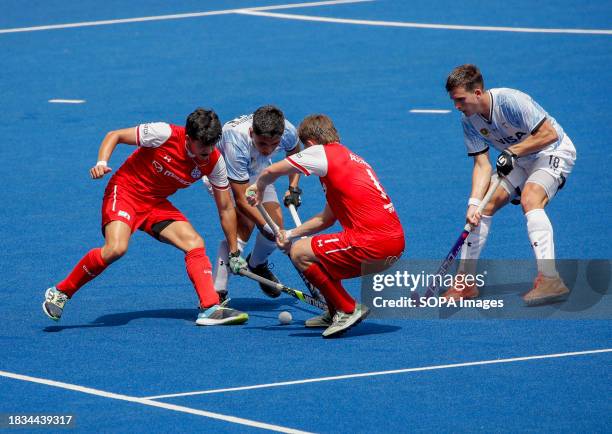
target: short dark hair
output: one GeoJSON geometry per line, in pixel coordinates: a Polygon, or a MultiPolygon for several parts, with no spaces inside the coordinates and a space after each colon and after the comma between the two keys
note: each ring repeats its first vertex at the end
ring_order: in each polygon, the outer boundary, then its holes
{"type": "Polygon", "coordinates": [[[191,139],[198,140],[204,145],[209,146],[213,146],[220,140],[222,132],[222,125],[216,113],[212,109],[198,108],[188,116],[186,122],[186,133],[191,139]]]}
{"type": "Polygon", "coordinates": [[[300,124],[298,128],[298,134],[301,142],[305,144],[307,140],[312,140],[319,144],[323,145],[329,143],[338,142],[340,139],[337,131],[331,119],[327,116],[323,114],[313,114],[304,118],[304,119],[300,124]]]}
{"type": "Polygon", "coordinates": [[[275,106],[271,105],[267,105],[259,108],[253,113],[253,132],[257,135],[261,135],[271,137],[277,137],[283,135],[285,128],[285,118],[283,112],[275,106]]]}
{"type": "Polygon", "coordinates": [[[446,82],[446,89],[448,93],[459,87],[464,87],[466,91],[472,91],[477,88],[484,90],[484,81],[481,73],[477,66],[472,64],[466,64],[455,67],[449,75],[446,82]]]}

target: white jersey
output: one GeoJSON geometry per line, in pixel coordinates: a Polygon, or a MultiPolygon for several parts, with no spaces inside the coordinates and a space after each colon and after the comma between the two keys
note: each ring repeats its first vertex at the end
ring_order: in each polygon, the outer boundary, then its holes
{"type": "Polygon", "coordinates": [[[517,90],[506,88],[495,88],[488,91],[491,97],[491,107],[488,120],[480,114],[475,114],[468,117],[462,115],[462,122],[465,144],[469,155],[474,156],[488,151],[490,146],[502,151],[510,146],[523,141],[536,130],[548,119],[557,133],[558,140],[538,152],[522,157],[518,160],[534,160],[541,154],[548,154],[559,151],[566,151],[575,155],[575,149],[569,140],[564,140],[565,134],[561,126],[536,102],[528,95],[517,90]]]}
{"type": "Polygon", "coordinates": [[[285,120],[285,129],[279,145],[271,155],[266,156],[261,154],[254,145],[248,130],[252,127],[252,122],[253,114],[242,116],[226,123],[223,127],[222,137],[217,146],[223,155],[226,163],[228,178],[233,181],[240,182],[247,182],[259,175],[262,170],[272,164],[272,157],[282,150],[288,152],[294,150],[299,141],[296,129],[289,121],[285,120]]]}

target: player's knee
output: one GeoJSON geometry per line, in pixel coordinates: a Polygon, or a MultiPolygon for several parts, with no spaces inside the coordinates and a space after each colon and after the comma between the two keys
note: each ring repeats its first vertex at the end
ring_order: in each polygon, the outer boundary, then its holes
{"type": "Polygon", "coordinates": [[[521,206],[524,212],[528,212],[535,209],[543,208],[544,204],[539,198],[534,195],[529,195],[523,194],[521,198],[521,206]]]}
{"type": "Polygon", "coordinates": [[[525,213],[530,211],[534,209],[539,209],[544,208],[548,201],[548,198],[545,190],[540,186],[536,184],[531,183],[527,183],[523,192],[521,196],[521,205],[525,213]]]}
{"type": "Polygon", "coordinates": [[[498,189],[498,191],[484,208],[482,214],[484,215],[491,216],[493,215],[508,202],[509,196],[506,192],[500,193],[498,189]]]}
{"type": "Polygon", "coordinates": [[[495,203],[491,202],[489,202],[484,208],[482,212],[483,216],[484,215],[490,216],[494,214],[497,209],[495,203]]]}
{"type": "Polygon", "coordinates": [[[296,246],[295,244],[291,246],[289,254],[290,258],[293,263],[297,265],[300,259],[300,255],[299,250],[296,246]]]}
{"type": "Polygon", "coordinates": [[[102,257],[106,263],[111,263],[117,260],[123,256],[127,252],[128,248],[128,243],[120,241],[110,241],[105,244],[102,250],[102,257]]]}
{"type": "Polygon", "coordinates": [[[204,241],[202,237],[198,234],[196,232],[185,237],[184,242],[186,250],[186,251],[190,251],[194,249],[200,248],[204,248],[204,241]]]}
{"type": "Polygon", "coordinates": [[[311,263],[311,261],[307,253],[306,249],[302,248],[302,244],[298,242],[293,244],[290,251],[290,257],[293,263],[302,271],[308,268],[311,263]]]}

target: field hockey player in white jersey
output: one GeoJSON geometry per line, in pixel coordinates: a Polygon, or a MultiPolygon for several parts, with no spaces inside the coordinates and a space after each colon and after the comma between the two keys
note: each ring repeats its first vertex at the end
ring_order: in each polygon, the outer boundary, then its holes
{"type": "MultiPolygon", "coordinates": [[[[296,129],[285,117],[280,109],[270,104],[259,108],[252,114],[239,117],[226,123],[223,127],[222,138],[216,146],[225,158],[229,182],[235,203],[238,217],[238,250],[243,251],[255,226],[258,232],[253,249],[247,260],[250,271],[269,280],[279,282],[268,266],[268,257],[277,248],[273,231],[256,209],[247,203],[245,193],[248,186],[254,183],[261,171],[272,164],[272,159],[282,152],[282,158],[292,155],[300,151],[299,141],[296,129]]],[[[215,287],[222,299],[227,296],[227,289],[229,274],[228,245],[224,239],[220,244],[214,274],[215,287]]],[[[274,185],[269,185],[264,193],[263,205],[278,227],[283,227],[282,214],[274,185]]],[[[297,209],[301,203],[301,191],[298,186],[299,174],[293,174],[288,177],[288,188],[284,196],[285,207],[292,203],[297,209]]],[[[265,295],[275,298],[281,293],[277,288],[259,284],[265,295]]]]}
{"type": "MultiPolygon", "coordinates": [[[[544,209],[564,185],[573,168],[576,157],[575,147],[556,120],[528,95],[517,90],[506,88],[485,89],[482,74],[475,65],[466,64],[456,67],[447,78],[446,89],[456,108],[463,113],[462,123],[467,151],[474,161],[471,192],[468,204],[466,219],[474,228],[468,237],[461,251],[461,262],[458,273],[468,272],[463,264],[475,264],[487,239],[494,213],[509,202],[521,205],[526,221],[528,235],[537,261],[538,273],[532,289],[522,296],[527,305],[537,305],[561,299],[570,292],[557,272],[555,265],[555,251],[552,225],[544,209]],[[492,168],[489,159],[490,146],[501,152],[496,161],[497,173],[492,177],[503,176],[502,183],[480,215],[477,209],[491,182],[492,168]]],[[[442,296],[455,298],[474,298],[479,295],[477,286],[467,286],[462,289],[452,287],[442,296]]]]}

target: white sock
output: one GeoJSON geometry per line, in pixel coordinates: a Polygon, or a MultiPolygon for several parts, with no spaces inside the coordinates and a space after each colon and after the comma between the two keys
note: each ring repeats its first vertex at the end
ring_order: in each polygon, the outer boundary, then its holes
{"type": "MultiPolygon", "coordinates": [[[[222,240],[219,244],[215,268],[213,275],[214,286],[217,292],[222,291],[226,291],[229,278],[229,247],[226,240],[222,240]]],[[[237,242],[239,250],[242,252],[246,246],[247,243],[238,238],[237,242]]]]}
{"type": "Polygon", "coordinates": [[[535,255],[539,272],[548,277],[558,277],[555,265],[555,257],[553,233],[553,229],[550,221],[544,209],[535,209],[526,213],[528,235],[535,255]]]}
{"type": "Polygon", "coordinates": [[[492,221],[492,216],[481,215],[480,224],[472,230],[466,239],[462,247],[460,257],[461,263],[458,271],[468,274],[474,274],[476,271],[476,264],[482,250],[486,243],[492,221]]]}
{"type": "Polygon", "coordinates": [[[276,248],[276,242],[269,240],[260,233],[258,233],[256,239],[254,247],[249,260],[249,266],[254,267],[261,264],[265,262],[269,256],[276,248]]]}

